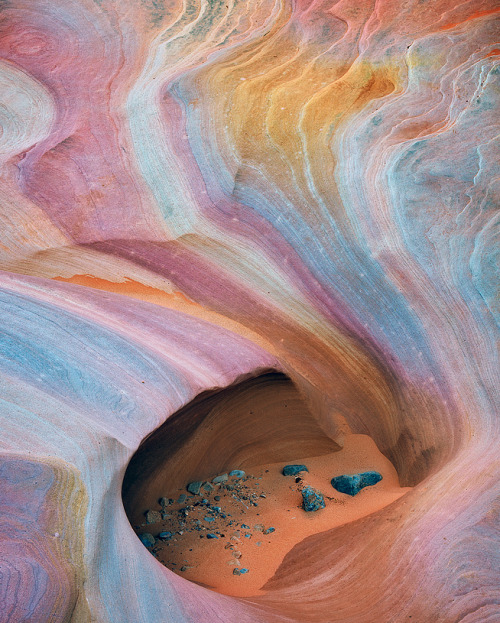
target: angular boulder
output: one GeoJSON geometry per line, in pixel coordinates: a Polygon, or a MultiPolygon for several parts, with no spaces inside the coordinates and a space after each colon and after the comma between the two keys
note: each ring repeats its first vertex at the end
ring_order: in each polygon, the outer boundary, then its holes
{"type": "Polygon", "coordinates": [[[303,505],[303,509],[307,512],[314,512],[326,507],[322,493],[309,486],[302,489],[303,505]]]}
{"type": "Polygon", "coordinates": [[[382,478],[381,474],[375,471],[370,471],[351,475],[343,475],[335,477],[331,480],[332,487],[338,491],[353,496],[360,492],[365,487],[374,485],[379,482],[382,478]]]}

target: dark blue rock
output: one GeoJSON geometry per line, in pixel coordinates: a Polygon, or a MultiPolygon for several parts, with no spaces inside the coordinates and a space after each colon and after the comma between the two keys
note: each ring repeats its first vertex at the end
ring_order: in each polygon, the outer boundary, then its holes
{"type": "Polygon", "coordinates": [[[207,539],[217,539],[220,538],[216,535],[212,533],[209,533],[205,536],[207,536],[207,539]]]}
{"type": "Polygon", "coordinates": [[[214,517],[206,516],[204,518],[205,521],[210,522],[214,522],[215,520],[215,518],[214,517]]]}
{"type": "Polygon", "coordinates": [[[144,545],[148,548],[149,548],[153,547],[155,543],[155,539],[152,534],[148,533],[144,533],[139,535],[139,538],[144,545]]]}
{"type": "Polygon", "coordinates": [[[163,531],[165,532],[160,532],[157,537],[163,540],[167,540],[173,537],[173,533],[168,531],[163,531]]]}
{"type": "Polygon", "coordinates": [[[321,510],[319,509],[325,508],[325,504],[323,496],[320,492],[308,486],[302,490],[303,504],[303,509],[307,512],[311,512],[321,510]]]}
{"type": "Polygon", "coordinates": [[[338,491],[353,496],[355,495],[365,487],[374,485],[379,482],[382,478],[381,474],[375,471],[366,472],[352,475],[343,475],[335,477],[331,480],[331,485],[338,491]]]}
{"type": "Polygon", "coordinates": [[[284,476],[294,476],[300,473],[301,472],[308,472],[308,468],[304,465],[300,464],[296,464],[292,465],[287,465],[283,468],[282,472],[284,476]]]}
{"type": "Polygon", "coordinates": [[[195,495],[199,495],[201,487],[203,483],[200,481],[196,481],[189,483],[187,486],[187,491],[195,495]]]}
{"type": "Polygon", "coordinates": [[[241,568],[240,570],[240,574],[244,574],[248,573],[249,570],[245,568],[241,568]]]}
{"type": "Polygon", "coordinates": [[[275,528],[274,527],[270,527],[265,530],[264,529],[264,534],[267,534],[265,535],[275,532],[275,528]]]}
{"type": "Polygon", "coordinates": [[[178,499],[177,502],[180,503],[184,503],[187,499],[187,495],[185,494],[181,494],[178,499]]]}
{"type": "Polygon", "coordinates": [[[245,476],[245,471],[241,470],[233,470],[229,472],[229,476],[231,477],[242,478],[245,476]]]}
{"type": "Polygon", "coordinates": [[[213,477],[212,483],[217,484],[223,483],[224,482],[228,480],[228,474],[226,473],[219,475],[214,478],[213,477]]]}

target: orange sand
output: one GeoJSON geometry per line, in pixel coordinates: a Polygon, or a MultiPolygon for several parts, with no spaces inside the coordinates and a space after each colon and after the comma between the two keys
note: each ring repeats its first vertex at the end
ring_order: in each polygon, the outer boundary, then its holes
{"type": "MultiPolygon", "coordinates": [[[[217,486],[213,492],[191,497],[185,504],[175,504],[166,509],[172,512],[173,521],[168,519],[158,524],[142,525],[138,532],[150,532],[155,536],[162,530],[179,530],[176,509],[205,498],[213,505],[217,505],[232,517],[210,523],[203,522],[206,511],[195,509],[189,513],[201,519],[202,531],[189,530],[156,548],[159,560],[183,577],[228,595],[247,596],[263,594],[262,587],[275,573],[286,554],[298,543],[310,535],[327,531],[377,511],[401,497],[410,488],[400,488],[395,468],[379,451],[371,438],[364,435],[347,435],[343,450],[314,458],[290,457],[289,461],[255,467],[248,471],[246,476],[254,476],[240,485],[247,485],[258,494],[264,491],[266,498],[257,497],[258,506],[245,505],[232,497],[231,492],[217,486]],[[376,469],[384,479],[375,485],[364,489],[354,497],[337,492],[330,483],[332,477],[346,473],[357,473],[376,469]],[[301,484],[313,486],[325,495],[326,508],[315,512],[305,512],[302,508],[301,484]],[[310,471],[301,473],[302,483],[296,483],[295,478],[282,476],[282,467],[289,463],[305,464],[310,471]],[[275,532],[266,535],[253,527],[257,524],[275,528],[275,532]],[[204,535],[218,529],[225,537],[208,540],[204,535]],[[235,567],[249,569],[248,573],[238,576],[232,574],[235,567]],[[229,518],[239,524],[227,529],[229,518]],[[241,529],[241,523],[249,525],[251,529],[241,529]],[[220,501],[214,501],[214,495],[220,495],[220,501]],[[245,538],[244,533],[252,534],[250,538],[245,538]]],[[[165,497],[177,499],[185,490],[165,491],[165,497]]],[[[234,483],[236,479],[232,478],[227,482],[234,483]]]]}

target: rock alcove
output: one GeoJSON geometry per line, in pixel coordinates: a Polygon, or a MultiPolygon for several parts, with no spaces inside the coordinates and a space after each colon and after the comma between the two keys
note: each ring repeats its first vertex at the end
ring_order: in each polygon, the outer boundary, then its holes
{"type": "Polygon", "coordinates": [[[366,435],[346,435],[340,445],[323,431],[292,380],[280,372],[269,370],[221,390],[204,392],[172,416],[143,442],[130,462],[123,481],[123,502],[131,525],[157,560],[186,579],[225,594],[243,596],[262,594],[288,552],[307,537],[345,524],[376,511],[401,497],[408,489],[400,487],[396,471],[390,461],[380,453],[372,439],[366,435]],[[335,490],[330,483],[334,476],[375,470],[383,476],[381,481],[353,496],[335,490]],[[312,488],[324,495],[325,507],[312,513],[304,511],[302,490],[312,488]],[[303,464],[308,469],[289,476],[282,474],[287,464],[303,464]],[[200,483],[189,489],[189,483],[200,483]]]}

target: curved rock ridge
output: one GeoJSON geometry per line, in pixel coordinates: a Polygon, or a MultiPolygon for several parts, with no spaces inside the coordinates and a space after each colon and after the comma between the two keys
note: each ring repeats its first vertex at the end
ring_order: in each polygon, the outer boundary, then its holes
{"type": "MultiPolygon", "coordinates": [[[[492,623],[500,619],[498,356],[498,82],[499,78],[498,7],[493,0],[416,2],[329,0],[146,0],[142,2],[67,0],[13,0],[1,4],[0,42],[0,621],[197,622],[492,623]],[[161,565],[140,542],[128,518],[147,509],[130,506],[130,499],[152,502],[170,477],[204,479],[222,470],[304,463],[348,456],[364,438],[399,491],[389,503],[380,503],[388,477],[374,461],[323,476],[380,471],[384,479],[351,498],[354,505],[372,495],[374,507],[313,530],[281,550],[264,584],[238,596],[210,590],[161,565]],[[175,454],[186,440],[208,442],[206,449],[175,454]],[[292,392],[290,413],[278,405],[280,392],[292,392]],[[269,404],[269,418],[249,412],[258,404],[269,404]]],[[[320,476],[310,468],[311,487],[322,487],[320,476]]],[[[251,581],[252,568],[236,581],[251,581]]]]}

